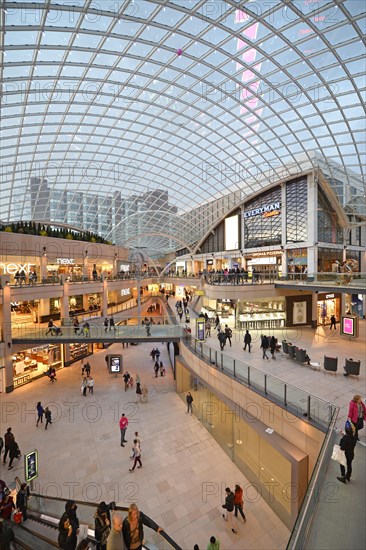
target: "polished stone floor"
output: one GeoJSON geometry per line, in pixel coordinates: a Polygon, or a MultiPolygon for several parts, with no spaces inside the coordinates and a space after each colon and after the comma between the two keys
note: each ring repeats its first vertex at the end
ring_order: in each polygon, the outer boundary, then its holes
{"type": "MultiPolygon", "coordinates": [[[[89,359],[95,381],[95,395],[82,396],[80,390],[81,371],[79,362],[59,372],[59,382],[52,384],[45,377],[6,395],[1,394],[1,435],[11,425],[23,453],[37,447],[40,454],[40,474],[35,490],[67,498],[73,497],[85,500],[114,500],[125,506],[134,501],[164,528],[183,549],[192,549],[195,543],[204,549],[211,535],[221,538],[221,550],[240,549],[267,550],[285,548],[290,533],[261,498],[253,498],[245,504],[247,524],[238,523],[238,534],[232,534],[221,516],[225,485],[246,484],[246,479],[197,420],[185,413],[185,405],[175,393],[173,379],[165,346],[159,345],[168,376],[155,379],[148,343],[123,349],[119,343],[107,350],[97,352],[89,359]],[[138,373],[149,389],[149,403],[136,405],[134,390],[124,391],[122,380],[107,373],[104,357],[107,352],[123,353],[125,367],[133,374],[138,373]],[[134,430],[139,431],[142,441],[143,468],[130,474],[130,447],[134,430]],[[40,400],[52,410],[54,422],[47,431],[35,427],[35,405],[40,400]],[[128,446],[120,448],[118,421],[124,411],[131,421],[127,432],[128,446]]],[[[232,348],[227,347],[225,352],[307,391],[329,400],[341,407],[337,426],[341,429],[347,416],[348,403],[356,392],[365,397],[365,322],[360,322],[360,340],[349,341],[321,326],[316,332],[308,328],[296,331],[274,331],[276,337],[300,342],[314,361],[322,362],[324,353],[339,356],[338,376],[322,373],[300,365],[279,354],[276,361],[263,361],[259,343],[259,334],[253,333],[253,349],[250,355],[242,350],[242,334],[234,331],[232,348]],[[362,361],[360,380],[342,375],[343,358],[351,356],[362,361]]],[[[16,462],[11,473],[1,465],[0,478],[10,483],[16,474],[23,478],[23,464],[16,462]]],[[[160,537],[146,529],[146,539],[158,543],[160,537]]],[[[214,349],[219,349],[215,332],[209,340],[214,349]]],[[[365,441],[365,429],[360,435],[361,443],[365,441]]]]}

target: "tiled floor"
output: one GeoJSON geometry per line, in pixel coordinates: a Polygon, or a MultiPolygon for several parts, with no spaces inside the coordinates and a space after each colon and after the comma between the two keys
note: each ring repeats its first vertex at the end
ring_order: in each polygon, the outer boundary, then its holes
{"type": "MultiPolygon", "coordinates": [[[[144,511],[158,522],[185,549],[192,549],[196,542],[204,549],[212,533],[221,539],[222,549],[256,549],[265,550],[285,548],[289,532],[261,498],[247,502],[245,508],[248,521],[245,525],[239,522],[239,534],[232,534],[221,517],[225,486],[246,482],[244,477],[197,420],[185,413],[185,406],[174,391],[174,383],[170,368],[166,377],[155,379],[148,346],[143,344],[123,349],[117,344],[107,350],[123,354],[126,368],[134,374],[138,373],[149,388],[149,403],[136,405],[133,389],[124,393],[122,380],[107,374],[104,358],[106,351],[99,352],[90,358],[95,384],[95,394],[82,397],[80,391],[80,363],[59,372],[59,382],[52,384],[45,378],[18,389],[13,393],[1,396],[1,434],[11,425],[23,453],[34,448],[40,452],[40,475],[36,489],[50,494],[96,501],[115,500],[123,506],[136,501],[144,511]],[[142,435],[143,469],[130,473],[129,449],[135,429],[142,435]],[[39,399],[53,411],[54,423],[47,431],[35,427],[35,405],[39,399]],[[127,432],[128,446],[120,448],[118,421],[122,411],[130,418],[130,424],[127,432]]],[[[339,357],[339,372],[337,376],[314,371],[284,357],[268,362],[263,361],[257,335],[253,334],[254,348],[250,355],[242,350],[242,335],[233,333],[233,348],[227,348],[226,352],[323,398],[329,399],[342,406],[338,426],[343,427],[349,401],[356,392],[365,395],[365,322],[361,322],[361,339],[351,342],[326,329],[304,329],[296,336],[313,360],[321,362],[325,352],[339,357]],[[362,361],[360,380],[342,377],[343,358],[351,356],[362,361]]],[[[16,474],[23,478],[23,463],[17,463],[11,473],[1,465],[0,477],[10,483],[16,474]]],[[[275,336],[295,340],[295,331],[288,331],[285,336],[277,331],[275,336]]],[[[146,539],[158,542],[158,536],[146,529],[146,539]]],[[[214,333],[210,340],[214,348],[218,349],[218,341],[214,333]]],[[[163,362],[168,366],[168,358],[161,344],[163,362]]],[[[365,441],[365,429],[360,438],[365,441]]]]}
{"type": "MultiPolygon", "coordinates": [[[[233,534],[221,516],[225,485],[233,486],[235,482],[246,483],[246,479],[197,420],[185,412],[185,405],[175,393],[171,369],[165,378],[154,378],[153,363],[149,355],[150,346],[142,344],[124,349],[118,343],[106,351],[123,352],[126,367],[134,374],[138,373],[149,388],[149,403],[136,405],[134,390],[124,391],[122,380],[107,374],[103,350],[90,358],[95,385],[94,396],[81,397],[80,388],[80,363],[60,371],[57,382],[52,384],[46,377],[6,395],[1,395],[2,414],[1,433],[11,426],[23,453],[36,447],[40,456],[40,473],[35,489],[49,494],[95,501],[114,500],[123,506],[136,501],[141,509],[157,521],[183,549],[192,549],[195,543],[205,549],[211,535],[219,536],[223,549],[251,549],[266,550],[285,548],[289,535],[288,530],[260,497],[246,503],[247,524],[238,523],[238,534],[233,534]],[[135,429],[141,434],[143,469],[130,473],[130,449],[135,429]],[[35,407],[38,400],[50,406],[54,420],[48,430],[35,426],[35,407]],[[118,421],[123,411],[131,420],[127,432],[128,445],[121,449],[118,421]]],[[[10,484],[16,475],[24,477],[22,460],[10,471],[1,465],[0,477],[10,484]]],[[[147,528],[145,534],[147,540],[158,542],[160,537],[147,528]]],[[[168,365],[167,354],[161,344],[163,363],[168,365]]]]}

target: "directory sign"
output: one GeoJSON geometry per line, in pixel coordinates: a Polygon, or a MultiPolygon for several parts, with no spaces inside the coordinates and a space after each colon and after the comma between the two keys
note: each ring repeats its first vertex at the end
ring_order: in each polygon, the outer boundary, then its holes
{"type": "Polygon", "coordinates": [[[200,317],[196,319],[196,340],[201,342],[205,341],[205,318],[200,317]]]}
{"type": "Polygon", "coordinates": [[[353,337],[357,337],[358,335],[358,328],[357,317],[353,316],[346,315],[341,317],[341,334],[347,336],[353,337]]]}
{"type": "Polygon", "coordinates": [[[25,467],[25,481],[28,483],[34,479],[38,477],[38,451],[34,450],[24,455],[25,467]]]}
{"type": "Polygon", "coordinates": [[[122,355],[108,355],[108,369],[111,374],[121,374],[123,371],[123,359],[122,355]]]}

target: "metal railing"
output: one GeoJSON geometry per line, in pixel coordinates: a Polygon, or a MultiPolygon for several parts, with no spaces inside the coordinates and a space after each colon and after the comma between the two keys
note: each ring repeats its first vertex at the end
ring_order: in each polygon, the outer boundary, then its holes
{"type": "MultiPolygon", "coordinates": [[[[37,493],[32,492],[28,504],[28,511],[60,519],[65,511],[65,506],[67,499],[56,497],[45,496],[37,493]]],[[[78,505],[77,514],[80,524],[87,525],[89,530],[94,534],[94,517],[97,507],[96,503],[82,501],[73,499],[73,501],[78,505]]],[[[145,532],[146,542],[143,547],[149,549],[149,541],[155,545],[162,550],[167,550],[172,548],[175,550],[183,550],[165,531],[161,531],[160,534],[152,535],[153,531],[147,530],[145,532]]],[[[114,510],[127,513],[129,507],[113,506],[114,510]]]]}
{"type": "Polygon", "coordinates": [[[320,491],[323,484],[331,456],[333,448],[334,439],[336,434],[335,427],[339,411],[338,407],[334,406],[332,412],[331,420],[316,463],[299,513],[291,533],[286,550],[303,550],[310,529],[313,516],[320,495],[320,491]]]}
{"type": "Polygon", "coordinates": [[[304,419],[312,423],[323,431],[327,430],[331,421],[333,409],[335,405],[319,397],[313,395],[274,376],[267,373],[240,360],[232,358],[224,353],[212,348],[205,343],[198,342],[193,338],[191,334],[184,333],[182,341],[193,353],[207,362],[213,367],[247,387],[253,390],[286,409],[297,417],[304,419]]]}

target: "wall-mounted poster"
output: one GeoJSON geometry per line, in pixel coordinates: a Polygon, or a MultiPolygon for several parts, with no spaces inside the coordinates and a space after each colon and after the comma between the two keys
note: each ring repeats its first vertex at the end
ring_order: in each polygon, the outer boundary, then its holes
{"type": "Polygon", "coordinates": [[[305,301],[301,302],[294,302],[293,305],[293,324],[303,324],[307,322],[307,305],[305,301]]]}

